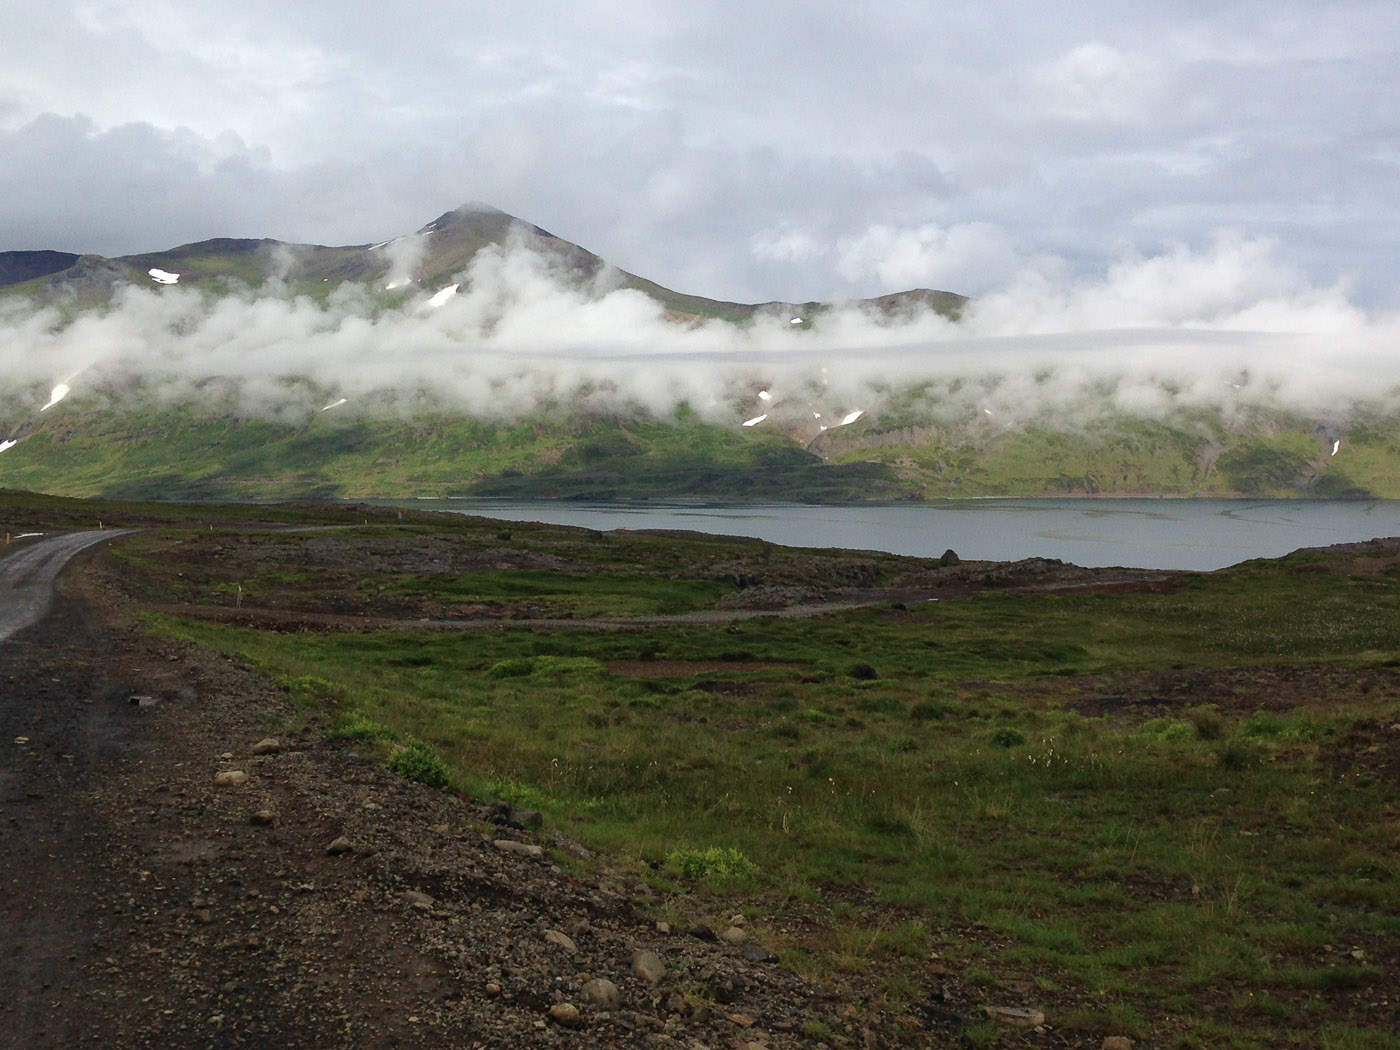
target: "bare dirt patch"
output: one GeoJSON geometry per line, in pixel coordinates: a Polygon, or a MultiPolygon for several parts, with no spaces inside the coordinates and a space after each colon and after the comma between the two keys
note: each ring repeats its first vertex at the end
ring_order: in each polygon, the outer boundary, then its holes
{"type": "Polygon", "coordinates": [[[1202,669],[1176,669],[1064,680],[1060,687],[1075,693],[1066,706],[1087,716],[1147,719],[1180,715],[1192,709],[1211,708],[1228,715],[1245,716],[1257,711],[1284,712],[1310,708],[1326,711],[1330,698],[1361,693],[1380,699],[1400,697],[1400,668],[1341,668],[1324,664],[1202,669]]]}

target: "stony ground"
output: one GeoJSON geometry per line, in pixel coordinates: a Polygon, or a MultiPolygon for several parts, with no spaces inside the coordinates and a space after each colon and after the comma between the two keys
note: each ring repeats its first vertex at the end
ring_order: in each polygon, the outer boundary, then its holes
{"type": "Polygon", "coordinates": [[[498,827],[482,821],[479,803],[409,782],[307,723],[277,686],[221,657],[145,634],[86,554],[64,577],[54,609],[41,623],[1,645],[0,914],[8,948],[0,962],[0,1045],[16,1047],[436,1047],[607,1046],[746,1047],[948,1045],[958,1003],[932,1014],[928,1031],[881,1018],[777,965],[751,918],[665,900],[559,834],[498,827]],[[672,927],[658,915],[690,915],[672,927]]]}

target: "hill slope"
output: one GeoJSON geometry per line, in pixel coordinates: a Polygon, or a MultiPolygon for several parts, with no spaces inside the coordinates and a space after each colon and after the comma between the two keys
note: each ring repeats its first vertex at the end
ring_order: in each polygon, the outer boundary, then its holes
{"type": "Polygon", "coordinates": [[[1032,428],[993,433],[977,426],[883,429],[878,415],[806,447],[779,431],[718,425],[687,414],[668,420],[559,414],[506,424],[438,414],[404,419],[320,412],[302,421],[253,418],[192,407],[119,412],[67,401],[11,431],[20,440],[0,455],[0,487],[114,498],[216,498],[459,495],[590,498],[684,497],[825,500],[963,498],[979,496],[1134,496],[1400,498],[1400,427],[1391,422],[1352,429],[1337,454],[1307,419],[1204,436],[1185,428],[1125,421],[1070,435],[1032,428]]]}
{"type": "Polygon", "coordinates": [[[0,296],[14,329],[0,344],[18,352],[0,400],[0,485],[76,495],[176,497],[443,495],[848,499],[1094,495],[1400,497],[1400,420],[1376,409],[1323,418],[1264,402],[1209,409],[1180,404],[1150,417],[1113,410],[1092,386],[1070,410],[1034,409],[1040,377],[1024,384],[1018,419],[993,418],[954,376],[932,390],[881,372],[881,346],[909,339],[919,367],[938,368],[941,345],[927,334],[959,317],[970,301],[953,293],[918,288],[852,304],[724,302],[677,292],[611,266],[594,253],[492,207],[468,204],[390,242],[334,247],[226,237],[115,259],[48,251],[0,252],[0,296]],[[835,383],[835,369],[868,357],[864,383],[835,383]],[[453,297],[470,301],[457,312],[435,310],[453,297]],[[861,339],[842,342],[854,324],[861,339]]]}

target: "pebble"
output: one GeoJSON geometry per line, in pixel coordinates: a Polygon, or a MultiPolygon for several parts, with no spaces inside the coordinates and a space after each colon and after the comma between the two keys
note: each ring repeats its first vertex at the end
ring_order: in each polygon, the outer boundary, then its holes
{"type": "Polygon", "coordinates": [[[325,847],[325,854],[333,856],[353,852],[354,846],[347,837],[341,836],[334,840],[325,847]]]}
{"type": "Polygon", "coordinates": [[[274,811],[264,809],[252,813],[249,818],[249,824],[256,826],[272,826],[276,821],[276,815],[274,811]]]}
{"type": "Polygon", "coordinates": [[[582,986],[581,993],[584,998],[604,1011],[615,1012],[621,1006],[621,995],[620,990],[614,982],[605,978],[597,978],[587,982],[582,986]]]}
{"type": "Polygon", "coordinates": [[[738,1012],[725,1015],[727,1020],[740,1027],[747,1028],[751,1027],[756,1024],[756,1019],[748,1014],[738,1012]]]}
{"type": "Polygon", "coordinates": [[[651,985],[656,985],[660,983],[666,974],[666,967],[660,957],[653,951],[642,949],[637,949],[632,953],[631,967],[634,974],[651,985]]]}
{"type": "Polygon", "coordinates": [[[549,1014],[558,1024],[570,1027],[576,1027],[582,1025],[582,1017],[577,1007],[567,1002],[550,1006],[549,1014]]]}
{"type": "Polygon", "coordinates": [[[493,842],[494,847],[500,851],[538,859],[544,857],[544,850],[540,846],[509,839],[498,839],[493,842]]]}
{"type": "Polygon", "coordinates": [[[745,931],[737,926],[730,926],[720,934],[720,938],[727,943],[737,946],[743,944],[747,939],[747,935],[745,931]]]}
{"type": "Polygon", "coordinates": [[[1032,1008],[984,1006],[984,1013],[989,1019],[1017,1027],[1034,1028],[1044,1025],[1045,1017],[1043,1012],[1032,1008]]]}
{"type": "Polygon", "coordinates": [[[263,739],[252,745],[251,752],[254,755],[260,755],[275,754],[281,751],[281,747],[280,743],[277,739],[268,737],[263,739]]]}
{"type": "Polygon", "coordinates": [[[409,890],[402,894],[404,902],[415,909],[424,911],[431,910],[436,902],[432,896],[421,891],[409,890]]]}
{"type": "Polygon", "coordinates": [[[222,771],[216,775],[215,780],[216,785],[221,786],[234,786],[244,783],[247,779],[247,773],[241,770],[222,771]]]}
{"type": "Polygon", "coordinates": [[[556,930],[551,929],[543,931],[543,939],[547,942],[557,946],[572,954],[576,953],[578,949],[575,942],[568,935],[556,930]]]}

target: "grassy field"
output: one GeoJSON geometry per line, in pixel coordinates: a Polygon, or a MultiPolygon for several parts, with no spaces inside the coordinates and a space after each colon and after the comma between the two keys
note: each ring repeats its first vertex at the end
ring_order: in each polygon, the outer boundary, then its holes
{"type": "MultiPolygon", "coordinates": [[[[1302,554],[1127,592],[980,591],[952,601],[902,601],[804,620],[758,619],[601,629],[514,624],[512,617],[642,615],[709,609],[736,590],[731,570],[764,564],[771,583],[834,576],[852,557],[692,539],[424,519],[324,533],[147,532],[119,549],[117,562],[134,589],[225,611],[234,601],[285,608],[337,605],[360,614],[406,601],[465,618],[487,609],[497,630],[283,633],[160,613],[152,627],[247,659],[275,676],[352,746],[376,751],[408,772],[440,770],[463,791],[542,810],[547,822],[670,893],[676,922],[722,907],[745,910],[785,962],[821,979],[863,988],[869,1010],[915,1011],[938,988],[971,1000],[1038,1004],[1059,1033],[1086,1046],[1118,1033],[1154,1046],[1396,1048],[1400,913],[1400,554],[1302,554]]],[[[930,571],[929,564],[890,559],[865,565],[867,583],[930,571]]],[[[964,1033],[978,1045],[1018,1045],[1021,1037],[978,1023],[964,1033]]]]}

